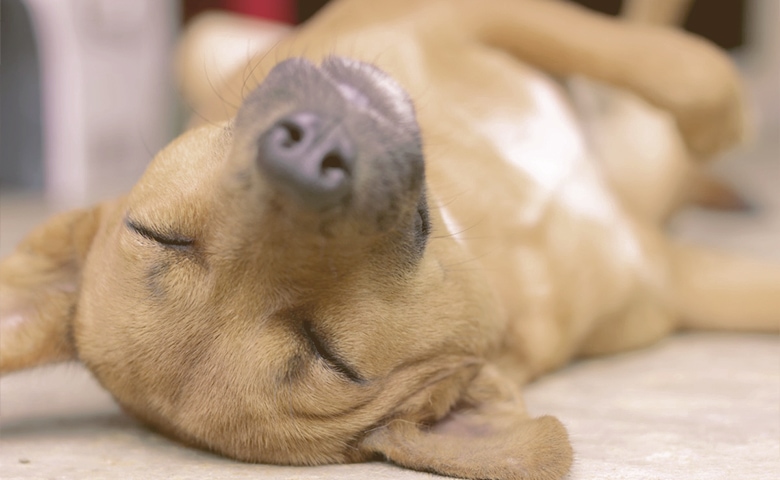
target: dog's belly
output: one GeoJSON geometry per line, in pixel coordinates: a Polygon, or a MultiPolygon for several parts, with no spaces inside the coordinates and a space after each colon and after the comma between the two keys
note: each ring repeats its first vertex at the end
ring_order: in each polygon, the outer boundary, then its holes
{"type": "Polygon", "coordinates": [[[665,274],[654,232],[626,212],[600,170],[583,129],[570,108],[565,92],[547,77],[512,61],[507,67],[499,53],[480,70],[490,77],[487,86],[483,77],[478,85],[464,85],[464,78],[439,90],[442,95],[450,94],[461,101],[436,101],[438,118],[447,118],[446,130],[436,126],[429,136],[429,182],[449,233],[485,271],[497,289],[510,323],[509,346],[533,375],[560,365],[577,354],[591,332],[604,322],[627,313],[635,302],[663,312],[661,288],[665,274]],[[462,95],[464,91],[480,92],[471,96],[462,95]]]}

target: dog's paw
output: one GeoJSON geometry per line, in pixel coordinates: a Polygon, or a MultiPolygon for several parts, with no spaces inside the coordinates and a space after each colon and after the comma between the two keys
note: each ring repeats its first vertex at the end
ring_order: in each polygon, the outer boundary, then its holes
{"type": "Polygon", "coordinates": [[[744,140],[748,131],[745,96],[741,79],[735,67],[726,55],[713,46],[701,40],[688,38],[684,49],[675,49],[673,45],[656,51],[663,59],[648,58],[641,60],[643,67],[649,69],[644,80],[654,85],[647,85],[652,92],[649,96],[658,105],[674,115],[690,151],[698,158],[708,158],[744,140]]]}

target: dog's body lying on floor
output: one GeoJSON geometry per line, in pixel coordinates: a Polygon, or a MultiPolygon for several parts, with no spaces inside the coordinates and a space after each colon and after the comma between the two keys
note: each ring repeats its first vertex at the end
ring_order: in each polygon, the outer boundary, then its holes
{"type": "Polygon", "coordinates": [[[572,454],[563,426],[550,416],[531,420],[525,413],[519,391],[521,384],[580,355],[613,352],[645,345],[683,326],[777,332],[779,270],[750,261],[681,245],[664,235],[662,222],[677,203],[694,163],[731,144],[743,133],[738,79],[725,59],[711,47],[672,31],[620,24],[551,2],[369,2],[354,0],[339,3],[250,65],[220,92],[228,119],[232,94],[242,104],[233,120],[192,129],[160,153],[131,194],[88,210],[61,215],[34,232],[2,266],[2,372],[78,357],[128,411],[179,440],[242,460],[294,464],[359,461],[381,455],[411,468],[474,478],[560,478],[569,470],[572,454]],[[627,94],[583,83],[575,96],[544,73],[588,76],[626,90],[627,94]],[[588,107],[592,98],[602,99],[601,110],[588,107]]]}

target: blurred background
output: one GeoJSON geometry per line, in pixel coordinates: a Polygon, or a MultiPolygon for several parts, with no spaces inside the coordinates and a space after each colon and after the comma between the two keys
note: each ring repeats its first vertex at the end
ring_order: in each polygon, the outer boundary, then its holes
{"type": "MultiPolygon", "coordinates": [[[[1,63],[0,96],[0,201],[7,204],[32,199],[62,208],[81,205],[123,192],[133,185],[153,155],[183,129],[188,113],[178,98],[173,72],[175,45],[181,29],[194,17],[207,10],[229,10],[289,24],[303,22],[325,4],[324,0],[0,0],[1,63]]],[[[746,74],[760,119],[760,134],[776,137],[780,114],[780,55],[779,48],[780,0],[695,0],[684,27],[708,38],[732,52],[746,74]]],[[[580,0],[584,5],[611,14],[618,13],[622,0],[580,0]]]]}

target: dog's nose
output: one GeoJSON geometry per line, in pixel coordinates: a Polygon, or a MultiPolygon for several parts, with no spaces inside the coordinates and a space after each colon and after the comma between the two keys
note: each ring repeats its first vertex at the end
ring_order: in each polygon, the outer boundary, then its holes
{"type": "Polygon", "coordinates": [[[355,160],[354,146],[346,131],[339,126],[338,119],[314,112],[297,112],[278,120],[261,138],[258,155],[258,164],[270,180],[298,196],[304,203],[313,208],[324,208],[337,204],[345,198],[351,189],[351,183],[355,160]]]}

